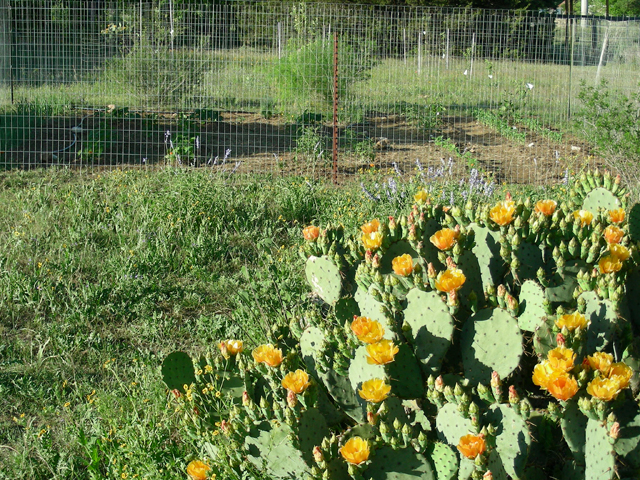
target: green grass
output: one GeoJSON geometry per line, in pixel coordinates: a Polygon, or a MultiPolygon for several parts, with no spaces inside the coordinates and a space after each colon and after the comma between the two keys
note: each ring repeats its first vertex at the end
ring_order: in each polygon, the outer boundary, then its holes
{"type": "MultiPolygon", "coordinates": [[[[0,174],[0,334],[0,465],[0,479],[142,478],[155,479],[182,479],[187,461],[199,454],[178,429],[180,422],[170,404],[158,370],[165,355],[179,349],[197,355],[214,348],[221,338],[237,337],[250,341],[249,347],[264,340],[269,325],[301,312],[309,296],[298,251],[303,225],[340,222],[352,230],[375,216],[396,214],[405,203],[368,202],[356,184],[338,189],[330,185],[308,183],[302,178],[253,177],[237,183],[226,183],[204,171],[166,169],[157,171],[118,171],[84,176],[68,171],[7,172],[0,174]]],[[[542,190],[527,186],[526,192],[545,196],[542,190]]]]}

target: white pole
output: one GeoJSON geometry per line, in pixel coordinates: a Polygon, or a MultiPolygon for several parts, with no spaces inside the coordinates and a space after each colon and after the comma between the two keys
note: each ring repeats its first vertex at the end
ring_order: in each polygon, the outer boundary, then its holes
{"type": "Polygon", "coordinates": [[[282,55],[282,23],[278,21],[277,28],[277,40],[278,58],[280,59],[282,55]]]}
{"type": "Polygon", "coordinates": [[[407,48],[406,33],[406,29],[403,29],[403,35],[404,55],[404,62],[406,65],[407,59],[407,48]]]}
{"type": "Polygon", "coordinates": [[[421,74],[422,60],[422,32],[419,32],[418,39],[418,74],[421,74]]]}
{"type": "Polygon", "coordinates": [[[603,44],[600,56],[595,79],[595,86],[598,87],[601,71],[602,66],[606,50],[608,44],[609,26],[608,26],[605,32],[604,38],[603,40],[603,44]]]}
{"type": "Polygon", "coordinates": [[[476,38],[476,33],[474,32],[472,36],[471,56],[471,60],[469,76],[471,76],[473,72],[473,65],[475,52],[476,38]]]}
{"type": "Polygon", "coordinates": [[[446,34],[446,50],[445,54],[446,58],[446,69],[449,69],[449,65],[450,45],[450,31],[451,30],[447,29],[446,34]]]}

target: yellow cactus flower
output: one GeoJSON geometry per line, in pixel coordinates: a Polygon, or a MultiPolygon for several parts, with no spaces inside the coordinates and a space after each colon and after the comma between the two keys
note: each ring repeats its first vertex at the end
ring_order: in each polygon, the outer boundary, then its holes
{"type": "Polygon", "coordinates": [[[423,189],[420,189],[414,196],[414,201],[419,204],[425,204],[428,198],[428,193],[423,189]]]}
{"type": "Polygon", "coordinates": [[[413,260],[410,254],[406,254],[396,257],[392,261],[392,268],[395,274],[402,276],[409,276],[413,271],[413,260]]]}
{"type": "Polygon", "coordinates": [[[459,232],[449,228],[445,228],[440,230],[433,234],[430,238],[430,242],[437,248],[442,251],[446,251],[453,247],[456,243],[459,236],[459,232]]]}
{"type": "Polygon", "coordinates": [[[587,361],[591,369],[600,371],[603,376],[607,376],[610,370],[613,363],[613,357],[611,354],[604,352],[597,352],[592,355],[587,357],[587,361]]]}
{"type": "Polygon", "coordinates": [[[633,375],[633,370],[629,366],[622,362],[618,362],[612,364],[610,369],[608,373],[608,378],[616,378],[619,384],[620,389],[624,389],[628,387],[630,381],[633,375]]]}
{"type": "Polygon", "coordinates": [[[594,217],[592,213],[586,210],[578,210],[573,213],[574,217],[580,219],[581,226],[583,227],[586,225],[590,225],[594,217]]]}
{"type": "Polygon", "coordinates": [[[620,208],[612,210],[611,210],[607,213],[609,213],[609,218],[611,222],[617,224],[622,223],[625,219],[625,213],[624,209],[620,208]]]}
{"type": "Polygon", "coordinates": [[[515,203],[511,200],[505,200],[497,203],[490,211],[490,217],[497,225],[504,226],[509,224],[513,221],[515,212],[515,203]]]}
{"type": "Polygon", "coordinates": [[[547,199],[549,200],[541,200],[536,203],[535,207],[535,211],[541,213],[546,216],[552,216],[555,211],[557,206],[557,202],[553,200],[547,199]]]}
{"type": "Polygon", "coordinates": [[[551,365],[549,361],[545,360],[534,367],[532,378],[533,383],[546,390],[548,384],[550,380],[563,373],[563,371],[555,370],[551,365]]]}
{"type": "Polygon", "coordinates": [[[575,313],[562,315],[557,318],[555,324],[559,329],[566,328],[570,331],[574,331],[578,328],[584,329],[588,326],[588,322],[584,315],[583,315],[577,311],[575,313]]]}
{"type": "Polygon", "coordinates": [[[364,343],[371,344],[379,342],[383,338],[385,331],[380,323],[367,317],[362,316],[358,317],[355,317],[351,324],[351,329],[358,339],[364,343]]]}
{"type": "Polygon", "coordinates": [[[596,377],[587,385],[587,392],[594,397],[604,401],[610,401],[616,398],[621,390],[619,382],[617,378],[596,377]]]}
{"type": "Polygon", "coordinates": [[[477,435],[469,434],[461,437],[457,448],[461,454],[465,457],[469,459],[475,459],[479,455],[483,454],[486,450],[486,442],[482,435],[477,435]]]}
{"type": "Polygon", "coordinates": [[[454,268],[450,268],[445,271],[439,273],[434,284],[439,291],[448,293],[450,292],[459,290],[465,282],[466,278],[461,269],[454,268]]]}
{"type": "Polygon", "coordinates": [[[629,249],[622,245],[615,244],[609,246],[610,255],[616,258],[621,261],[625,261],[629,258],[630,254],[629,249]]]}
{"type": "Polygon", "coordinates": [[[373,232],[368,234],[364,233],[361,238],[363,244],[366,250],[375,250],[379,249],[382,244],[382,237],[380,233],[376,232],[373,232]]]}
{"type": "Polygon", "coordinates": [[[391,389],[390,385],[386,384],[384,380],[375,378],[363,382],[361,388],[358,392],[361,398],[371,403],[379,403],[385,400],[389,395],[391,389]]]}
{"type": "Polygon", "coordinates": [[[366,350],[368,355],[367,360],[368,364],[373,364],[382,365],[390,363],[393,361],[395,356],[399,351],[399,347],[389,340],[382,340],[373,344],[367,345],[366,350]]]}
{"type": "Polygon", "coordinates": [[[276,367],[280,365],[283,361],[283,357],[281,349],[276,348],[270,344],[265,344],[267,345],[262,345],[253,350],[252,355],[256,363],[264,363],[271,367],[276,367]]]}
{"type": "Polygon", "coordinates": [[[613,225],[608,225],[610,226],[606,227],[603,233],[605,239],[608,244],[619,244],[624,236],[624,231],[618,227],[613,225]]]}
{"type": "Polygon", "coordinates": [[[576,355],[572,349],[561,346],[549,351],[547,357],[549,364],[552,369],[561,371],[566,372],[570,371],[574,366],[574,362],[576,355]]]}
{"type": "Polygon", "coordinates": [[[227,359],[240,353],[243,351],[243,342],[239,340],[226,340],[221,342],[219,346],[222,356],[227,359]]]}
{"type": "Polygon", "coordinates": [[[310,384],[309,379],[309,375],[304,371],[299,369],[294,372],[290,372],[285,375],[281,383],[284,388],[296,394],[301,394],[308,388],[310,384]]]}
{"type": "Polygon", "coordinates": [[[365,234],[369,234],[373,233],[378,232],[380,228],[380,224],[379,220],[375,219],[361,226],[361,231],[365,234]]]}
{"type": "Polygon", "coordinates": [[[565,401],[573,397],[578,392],[578,387],[576,379],[569,374],[565,373],[559,373],[561,374],[551,377],[547,383],[547,391],[556,399],[565,401]]]}
{"type": "Polygon", "coordinates": [[[305,240],[310,241],[314,241],[318,238],[320,231],[318,227],[311,225],[303,229],[302,233],[305,240]]]}
{"type": "Polygon", "coordinates": [[[599,260],[598,264],[600,272],[604,274],[610,273],[614,273],[620,271],[622,267],[622,261],[618,258],[612,255],[606,255],[599,260]]]}
{"type": "Polygon", "coordinates": [[[344,459],[349,463],[356,465],[362,464],[368,460],[370,453],[370,448],[368,442],[360,437],[356,436],[349,439],[339,450],[339,452],[344,459]]]}
{"type": "Polygon", "coordinates": [[[210,469],[209,465],[206,464],[200,460],[193,460],[188,464],[187,469],[187,473],[191,478],[193,480],[206,480],[208,475],[207,473],[210,469]]]}

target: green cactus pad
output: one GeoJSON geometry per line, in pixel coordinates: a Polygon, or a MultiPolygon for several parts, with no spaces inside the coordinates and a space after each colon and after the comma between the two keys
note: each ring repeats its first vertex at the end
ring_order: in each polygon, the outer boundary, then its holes
{"type": "Polygon", "coordinates": [[[319,377],[327,389],[330,395],[334,400],[342,409],[347,415],[357,422],[362,422],[366,421],[366,411],[364,402],[352,388],[348,378],[340,375],[336,372],[331,370],[319,377]]]}
{"type": "Polygon", "coordinates": [[[298,438],[300,445],[300,450],[304,459],[310,466],[314,465],[313,452],[314,447],[320,445],[324,437],[330,437],[329,429],[324,417],[320,411],[314,408],[302,412],[299,419],[298,430],[298,438]]]}
{"type": "Polygon", "coordinates": [[[455,478],[458,471],[458,457],[453,448],[446,444],[440,442],[436,442],[431,444],[428,450],[428,455],[431,459],[435,467],[437,475],[437,480],[451,480],[455,478]]]}
{"type": "Polygon", "coordinates": [[[389,247],[381,258],[380,267],[380,272],[384,275],[391,274],[393,273],[392,264],[393,259],[408,253],[412,258],[415,264],[420,259],[420,255],[416,251],[407,241],[401,240],[396,242],[389,247]]]}
{"type": "Polygon", "coordinates": [[[580,270],[588,270],[588,264],[582,260],[571,260],[566,262],[564,269],[563,274],[555,273],[553,279],[555,286],[546,289],[545,294],[549,302],[560,302],[569,303],[573,302],[573,295],[575,290],[578,285],[577,279],[577,275],[580,270]]]}
{"type": "Polygon", "coordinates": [[[585,469],[583,465],[569,459],[564,465],[561,473],[560,480],[585,480],[585,469]]]}
{"type": "Polygon", "coordinates": [[[535,466],[531,466],[525,471],[523,480],[548,480],[548,475],[540,468],[535,466]]]}
{"type": "Polygon", "coordinates": [[[507,312],[499,308],[493,309],[489,308],[481,310],[467,320],[462,329],[461,342],[462,357],[466,376],[472,384],[482,383],[488,384],[490,380],[492,371],[496,371],[502,379],[508,377],[518,366],[523,353],[522,336],[516,319],[507,312]]]}
{"type": "Polygon", "coordinates": [[[494,450],[489,454],[488,465],[488,469],[492,472],[493,476],[493,480],[508,480],[509,478],[507,475],[506,471],[501,459],[496,450],[494,450]]]}
{"type": "Polygon", "coordinates": [[[468,297],[471,292],[474,291],[477,297],[479,306],[484,304],[484,297],[482,293],[484,289],[480,264],[474,253],[470,251],[465,251],[459,256],[457,264],[458,268],[462,270],[466,278],[465,282],[458,293],[460,300],[463,305],[469,305],[468,297]]]}
{"type": "Polygon", "coordinates": [[[579,409],[575,400],[567,402],[563,417],[560,422],[564,438],[576,461],[581,464],[584,464],[584,450],[586,434],[587,418],[579,409]]]}
{"type": "Polygon", "coordinates": [[[424,431],[431,431],[431,424],[429,419],[422,408],[416,400],[412,399],[406,399],[402,400],[402,404],[403,410],[408,418],[409,423],[413,426],[419,425],[424,431]]]}
{"type": "Polygon", "coordinates": [[[247,459],[260,470],[269,472],[271,478],[301,478],[304,473],[310,472],[300,450],[294,446],[289,438],[294,432],[287,424],[276,426],[265,421],[253,427],[245,439],[245,447],[247,451],[247,459]]]}
{"type": "Polygon", "coordinates": [[[636,203],[630,210],[628,214],[629,235],[631,240],[634,242],[640,241],[640,203],[636,203]]]}
{"type": "Polygon", "coordinates": [[[496,444],[496,448],[505,471],[512,477],[517,478],[523,475],[527,460],[528,453],[531,441],[531,436],[527,425],[523,418],[507,405],[500,404],[498,405],[492,405],[486,417],[488,422],[494,425],[497,429],[496,444]]]}
{"type": "Polygon", "coordinates": [[[432,244],[430,240],[430,237],[443,228],[435,219],[431,218],[426,223],[424,229],[423,244],[422,255],[426,265],[431,262],[437,270],[444,268],[444,265],[439,261],[438,256],[439,249],[432,244]]]}
{"type": "Polygon", "coordinates": [[[448,403],[439,409],[436,418],[436,429],[438,433],[438,437],[450,445],[454,446],[458,445],[462,436],[469,434],[472,430],[472,424],[470,419],[462,417],[458,410],[457,404],[452,403],[448,403]]]}
{"type": "Polygon", "coordinates": [[[366,361],[368,356],[365,344],[356,349],[354,357],[349,366],[349,380],[354,391],[358,391],[364,381],[375,378],[386,379],[387,377],[384,366],[380,365],[370,364],[366,361]]]}
{"type": "Polygon", "coordinates": [[[382,311],[384,304],[375,300],[371,295],[362,289],[358,288],[355,293],[354,298],[357,302],[360,310],[360,315],[378,321],[383,327],[385,331],[384,338],[390,340],[394,339],[395,335],[389,325],[389,322],[382,311]]]}
{"type": "Polygon", "coordinates": [[[186,393],[183,385],[189,385],[195,382],[195,374],[193,362],[189,355],[180,351],[169,354],[163,361],[161,369],[164,382],[170,390],[178,390],[182,393],[186,393]]]}
{"type": "Polygon", "coordinates": [[[630,464],[636,469],[640,468],[640,414],[637,404],[632,401],[628,401],[623,405],[616,409],[617,419],[620,425],[620,434],[614,445],[615,450],[618,455],[623,458],[625,462],[630,464]]]}
{"type": "Polygon", "coordinates": [[[340,271],[338,267],[334,264],[332,260],[325,256],[319,257],[312,256],[307,259],[305,270],[307,280],[314,292],[320,296],[326,303],[333,304],[339,300],[342,285],[340,271]]]}
{"type": "Polygon", "coordinates": [[[629,318],[637,330],[640,329],[640,270],[636,268],[627,275],[626,288],[627,289],[626,296],[628,302],[629,318]]]}
{"type": "Polygon", "coordinates": [[[474,223],[468,225],[475,232],[475,244],[472,250],[478,261],[481,274],[482,290],[478,293],[480,298],[482,297],[481,292],[485,291],[488,285],[498,285],[507,269],[507,266],[500,255],[499,232],[495,232],[485,227],[481,227],[474,223]]]}
{"type": "Polygon", "coordinates": [[[322,346],[325,340],[325,336],[321,330],[315,327],[307,327],[301,336],[299,341],[302,357],[308,369],[316,376],[318,376],[316,365],[317,356],[322,353],[322,346]]]}
{"type": "Polygon", "coordinates": [[[610,210],[616,209],[620,207],[621,203],[617,196],[605,188],[599,187],[588,193],[584,199],[582,205],[582,209],[589,211],[595,214],[601,209],[610,210]]]}
{"type": "Polygon", "coordinates": [[[608,431],[598,420],[588,419],[586,430],[585,455],[585,480],[610,480],[614,478],[615,474],[615,454],[613,447],[609,441],[608,431]]]}
{"type": "Polygon", "coordinates": [[[428,460],[422,455],[416,452],[411,448],[406,448],[395,450],[390,447],[386,446],[376,450],[370,465],[364,472],[364,477],[373,480],[436,480],[434,473],[428,460]]]}
{"type": "Polygon", "coordinates": [[[360,316],[361,312],[357,302],[353,297],[344,297],[336,302],[334,307],[334,311],[336,318],[342,326],[346,321],[351,322],[354,316],[360,316]]]}
{"type": "Polygon", "coordinates": [[[424,392],[424,384],[419,364],[409,345],[402,343],[398,345],[399,351],[394,357],[394,361],[387,365],[388,375],[391,381],[392,392],[400,398],[418,398],[423,396],[424,392]]]}
{"type": "Polygon", "coordinates": [[[523,330],[532,332],[546,320],[546,312],[543,303],[545,298],[545,294],[541,286],[535,281],[531,280],[527,280],[522,285],[519,298],[520,313],[518,317],[518,326],[523,330]]]}
{"type": "Polygon", "coordinates": [[[437,293],[421,291],[413,288],[407,295],[407,306],[405,310],[405,320],[411,328],[410,341],[413,345],[416,357],[421,363],[422,368],[428,374],[438,374],[444,358],[451,344],[454,331],[454,319],[449,313],[448,308],[437,293]]]}
{"type": "Polygon", "coordinates": [[[547,321],[543,323],[535,329],[533,340],[533,348],[537,355],[545,358],[549,351],[557,346],[556,336],[553,332],[554,319],[547,317],[547,321]]]}
{"type": "Polygon", "coordinates": [[[541,248],[539,246],[525,242],[524,242],[512,251],[519,261],[520,265],[516,273],[518,282],[523,282],[528,279],[537,279],[537,272],[539,268],[544,268],[543,255],[541,248]]]}
{"type": "Polygon", "coordinates": [[[606,300],[600,301],[595,292],[583,292],[579,298],[583,298],[586,302],[586,310],[584,315],[590,323],[587,332],[587,352],[602,351],[610,342],[613,338],[615,330],[617,318],[617,314],[613,305],[610,301],[606,300]]]}
{"type": "Polygon", "coordinates": [[[335,458],[328,462],[327,466],[328,478],[331,480],[351,480],[352,478],[350,474],[349,476],[347,463],[341,458],[335,458]]]}
{"type": "Polygon", "coordinates": [[[458,473],[458,480],[469,480],[475,470],[475,466],[473,461],[465,457],[460,455],[460,461],[458,473]]]}

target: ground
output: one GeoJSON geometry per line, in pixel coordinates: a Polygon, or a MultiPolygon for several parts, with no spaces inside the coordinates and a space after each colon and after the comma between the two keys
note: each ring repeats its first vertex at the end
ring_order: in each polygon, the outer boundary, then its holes
{"type": "MultiPolygon", "coordinates": [[[[52,165],[113,165],[120,164],[147,165],[170,162],[230,171],[237,167],[237,173],[260,173],[299,174],[316,177],[330,176],[332,169],[331,141],[333,132],[329,124],[316,125],[318,133],[323,140],[314,151],[295,151],[301,125],[286,121],[279,115],[267,120],[259,114],[242,112],[222,113],[216,121],[180,118],[175,114],[155,114],[128,112],[123,117],[111,116],[91,111],[81,111],[77,116],[49,119],[31,132],[31,136],[12,151],[4,153],[4,163],[11,167],[28,168],[52,165]],[[166,158],[171,149],[170,143],[165,141],[167,131],[171,132],[171,141],[183,145],[177,156],[166,158]],[[71,128],[80,124],[82,128],[75,143],[71,128]],[[190,130],[180,142],[181,128],[190,130]],[[227,149],[231,150],[229,158],[222,164],[227,149]],[[195,136],[199,137],[199,149],[195,145],[195,136]]],[[[418,159],[424,168],[441,166],[441,159],[453,158],[455,174],[464,174],[471,165],[494,175],[497,181],[511,183],[549,184],[559,181],[567,168],[575,169],[587,163],[596,164],[591,148],[582,141],[565,134],[559,143],[522,128],[527,134],[525,142],[505,137],[471,117],[459,116],[445,116],[436,130],[420,129],[408,122],[405,116],[370,111],[361,123],[339,126],[340,146],[337,167],[340,178],[367,171],[386,171],[396,164],[404,173],[413,174],[418,159]],[[371,144],[377,143],[374,158],[357,157],[353,151],[353,141],[370,138],[371,144]],[[345,136],[352,138],[351,148],[345,149],[345,136]]]]}

